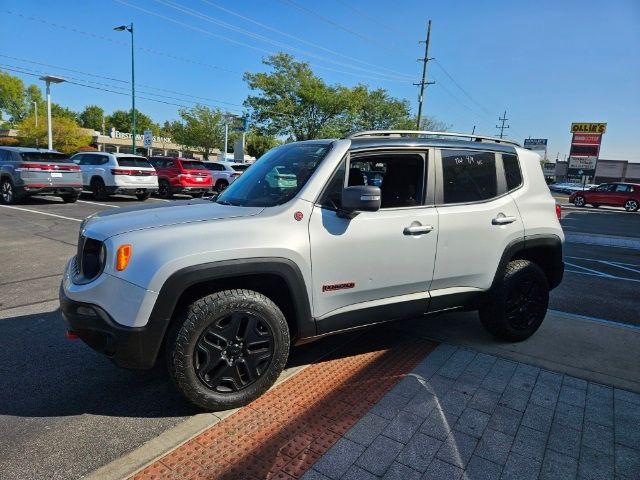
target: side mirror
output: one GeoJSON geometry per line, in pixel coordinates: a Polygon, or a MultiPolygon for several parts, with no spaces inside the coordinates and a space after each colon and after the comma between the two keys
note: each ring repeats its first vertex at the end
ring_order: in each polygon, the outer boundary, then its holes
{"type": "Polygon", "coordinates": [[[380,209],[381,205],[381,192],[380,187],[359,185],[355,186],[345,187],[342,192],[342,210],[350,213],[362,211],[376,211],[380,209]]]}

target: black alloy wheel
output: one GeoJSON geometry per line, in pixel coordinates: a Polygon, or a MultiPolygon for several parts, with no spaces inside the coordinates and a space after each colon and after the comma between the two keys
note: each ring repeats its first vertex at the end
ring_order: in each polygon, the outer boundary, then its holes
{"type": "Polygon", "coordinates": [[[11,205],[11,204],[15,203],[14,190],[13,185],[10,179],[4,178],[2,181],[0,188],[0,192],[2,201],[5,204],[11,205]]]}
{"type": "Polygon", "coordinates": [[[519,259],[508,262],[503,275],[487,294],[479,309],[480,321],[487,331],[497,338],[512,342],[523,341],[535,333],[542,323],[547,311],[549,299],[549,289],[547,277],[538,265],[528,260],[519,259]]]}
{"type": "Polygon", "coordinates": [[[250,312],[238,311],[222,317],[212,323],[208,329],[201,335],[197,342],[197,349],[194,356],[194,367],[199,378],[208,388],[221,393],[240,391],[255,382],[266,370],[270,363],[274,353],[274,345],[273,332],[268,323],[250,312]]]}
{"type": "Polygon", "coordinates": [[[243,289],[235,289],[217,292],[194,301],[177,314],[167,335],[166,344],[167,365],[171,377],[178,390],[192,403],[207,410],[224,410],[246,405],[258,397],[273,385],[284,368],[289,354],[290,340],[289,328],[283,313],[271,299],[255,291],[243,289]]]}

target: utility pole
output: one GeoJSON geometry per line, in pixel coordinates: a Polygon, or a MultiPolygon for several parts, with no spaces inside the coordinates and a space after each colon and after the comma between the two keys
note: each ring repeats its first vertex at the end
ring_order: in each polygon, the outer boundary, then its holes
{"type": "Polygon", "coordinates": [[[36,148],[39,148],[39,144],[38,137],[39,136],[38,129],[38,116],[37,101],[33,101],[34,108],[35,114],[35,120],[36,140],[36,148]]]}
{"type": "Polygon", "coordinates": [[[472,131],[472,135],[476,134],[475,133],[475,130],[476,126],[474,124],[472,131]]]}
{"type": "Polygon", "coordinates": [[[417,130],[420,130],[424,96],[424,89],[426,85],[434,84],[435,82],[431,82],[427,81],[427,62],[434,59],[428,57],[430,41],[431,25],[431,20],[429,20],[428,25],[426,41],[421,41],[418,43],[425,43],[425,51],[424,58],[417,60],[423,62],[422,80],[418,83],[413,84],[420,87],[419,102],[419,106],[417,120],[417,130]]]}
{"type": "Polygon", "coordinates": [[[504,130],[509,128],[510,126],[509,125],[505,126],[505,122],[509,119],[506,116],[506,109],[502,117],[499,117],[499,119],[502,123],[501,122],[501,126],[496,125],[495,129],[496,128],[500,130],[499,138],[501,138],[502,139],[504,135],[503,134],[504,130]]]}

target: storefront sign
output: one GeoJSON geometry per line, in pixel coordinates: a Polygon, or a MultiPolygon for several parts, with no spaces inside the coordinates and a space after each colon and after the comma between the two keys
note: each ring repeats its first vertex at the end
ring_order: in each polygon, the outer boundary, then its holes
{"type": "Polygon", "coordinates": [[[571,128],[571,133],[596,133],[601,134],[605,133],[606,129],[606,123],[572,123],[571,128]]]}
{"type": "Polygon", "coordinates": [[[529,138],[524,140],[524,148],[532,150],[546,150],[547,146],[547,139],[533,139],[529,138]]]}
{"type": "MultiPolygon", "coordinates": [[[[128,132],[122,132],[118,131],[114,128],[110,128],[109,135],[111,138],[132,139],[132,134],[128,132]]],[[[153,136],[153,142],[164,143],[173,143],[170,137],[153,136]]],[[[136,140],[144,141],[144,136],[136,133],[136,140]]]]}

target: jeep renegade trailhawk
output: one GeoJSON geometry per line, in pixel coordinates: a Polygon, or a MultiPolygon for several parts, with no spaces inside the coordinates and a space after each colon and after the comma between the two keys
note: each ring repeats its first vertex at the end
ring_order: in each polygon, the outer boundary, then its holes
{"type": "Polygon", "coordinates": [[[563,273],[562,248],[564,237],[537,155],[506,140],[460,134],[405,131],[360,132],[343,139],[291,143],[271,150],[215,199],[186,201],[97,213],[81,224],[77,254],[66,267],[60,293],[61,309],[71,330],[95,349],[109,356],[119,367],[151,368],[163,350],[175,385],[190,401],[206,409],[227,409],[246,404],[268,390],[285,366],[291,342],[299,344],[328,334],[383,322],[455,309],[477,309],[482,323],[494,336],[507,341],[523,341],[538,329],[547,311],[549,291],[560,283],[563,273]],[[284,171],[291,180],[273,182],[284,171]]]}

